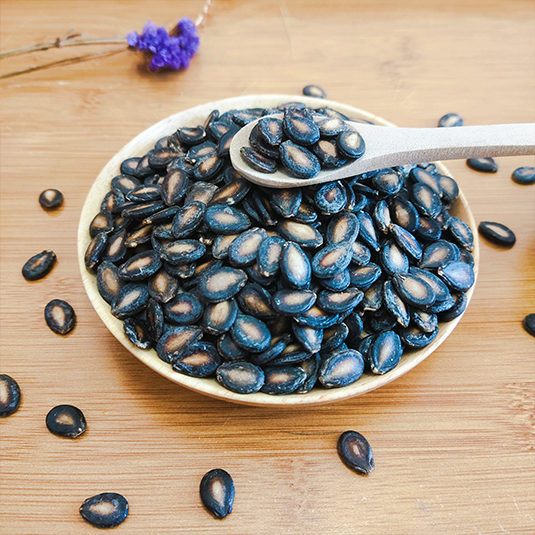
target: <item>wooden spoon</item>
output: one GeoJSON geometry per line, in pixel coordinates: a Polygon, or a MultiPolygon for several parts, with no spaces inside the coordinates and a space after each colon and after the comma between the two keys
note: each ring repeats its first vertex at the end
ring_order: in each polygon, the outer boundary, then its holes
{"type": "Polygon", "coordinates": [[[252,182],[266,187],[281,188],[297,187],[323,183],[350,177],[366,172],[389,167],[443,160],[535,154],[535,123],[430,128],[404,128],[363,124],[349,121],[348,125],[358,131],[364,140],[366,149],[363,156],[340,168],[332,170],[323,170],[311,179],[304,179],[292,177],[283,169],[271,174],[259,172],[250,167],[241,157],[240,150],[242,146],[249,146],[249,135],[258,120],[248,124],[236,133],[231,143],[230,154],[232,165],[237,171],[252,182]]]}

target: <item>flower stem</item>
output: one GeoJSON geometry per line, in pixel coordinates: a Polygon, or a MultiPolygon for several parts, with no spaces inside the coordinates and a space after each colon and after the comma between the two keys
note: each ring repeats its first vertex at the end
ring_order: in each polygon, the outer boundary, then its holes
{"type": "Polygon", "coordinates": [[[0,60],[5,58],[34,52],[47,50],[53,48],[62,48],[71,46],[90,45],[115,44],[126,44],[126,37],[85,38],[72,38],[68,37],[64,39],[58,38],[53,41],[36,44],[20,48],[10,50],[0,53],[0,60]]]}

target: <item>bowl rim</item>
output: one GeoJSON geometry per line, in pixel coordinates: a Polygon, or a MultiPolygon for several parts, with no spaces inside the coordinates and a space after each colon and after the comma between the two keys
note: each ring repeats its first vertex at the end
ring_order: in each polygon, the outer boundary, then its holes
{"type": "MultiPolygon", "coordinates": [[[[196,106],[176,113],[161,120],[141,132],[120,149],[106,164],[93,182],[84,202],[80,216],[77,237],[79,267],[85,290],[97,314],[116,339],[132,354],[151,369],[170,380],[193,391],[215,398],[235,403],[256,406],[281,407],[312,406],[346,400],[375,390],[397,379],[421,363],[441,345],[457,326],[465,312],[450,322],[439,324],[439,332],[433,342],[423,349],[411,351],[403,355],[398,365],[386,374],[376,375],[365,372],[360,379],[351,385],[339,388],[316,388],[305,394],[270,395],[260,392],[252,394],[238,394],[226,389],[213,378],[195,378],[173,371],[171,365],[164,362],[158,357],[154,349],[144,350],[135,347],[127,338],[123,330],[123,322],[112,315],[109,306],[100,295],[97,288],[95,274],[88,272],[85,266],[84,255],[90,240],[88,229],[90,223],[99,210],[103,197],[109,190],[111,179],[119,173],[119,165],[125,158],[144,155],[158,139],[174,132],[180,126],[195,126],[202,124],[212,110],[217,109],[223,112],[237,108],[270,107],[287,102],[298,101],[315,108],[327,106],[344,113],[352,119],[361,119],[386,126],[396,125],[378,116],[356,107],[331,100],[299,95],[271,94],[255,94],[228,98],[196,106]]],[[[462,218],[470,227],[474,236],[474,285],[465,293],[469,304],[475,289],[479,267],[479,243],[475,220],[462,190],[452,207],[454,213],[462,211],[462,218]]],[[[434,162],[442,174],[452,176],[446,167],[440,162],[434,162]]]]}

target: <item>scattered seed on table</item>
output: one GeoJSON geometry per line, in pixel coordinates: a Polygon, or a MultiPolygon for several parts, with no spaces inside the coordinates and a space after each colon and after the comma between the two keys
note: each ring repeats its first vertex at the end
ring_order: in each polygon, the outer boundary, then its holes
{"type": "Polygon", "coordinates": [[[202,502],[209,511],[217,518],[222,519],[229,515],[232,511],[235,494],[235,489],[233,480],[229,473],[222,469],[213,469],[204,475],[200,484],[200,495],[202,502]]]}
{"type": "Polygon", "coordinates": [[[535,184],[535,167],[528,166],[524,166],[514,170],[512,174],[512,180],[516,183],[520,185],[531,185],[535,184]]]}
{"type": "Polygon", "coordinates": [[[39,202],[44,209],[51,210],[55,209],[62,205],[64,198],[63,194],[59,190],[55,189],[46,189],[40,194],[39,198],[39,202]]]}
{"type": "Polygon", "coordinates": [[[58,405],[49,411],[46,417],[46,425],[50,432],[59,436],[70,438],[76,438],[85,432],[86,428],[86,421],[84,415],[81,410],[74,406],[70,405],[58,405]]]}
{"type": "Polygon", "coordinates": [[[21,399],[21,393],[19,385],[13,378],[6,374],[0,374],[0,417],[6,417],[16,412],[19,407],[21,399]]]}
{"type": "Polygon", "coordinates": [[[320,86],[312,84],[305,86],[302,90],[303,95],[313,97],[325,99],[327,98],[327,94],[320,86]]]}
{"type": "Polygon", "coordinates": [[[45,250],[30,258],[24,265],[22,269],[22,274],[26,280],[35,281],[33,280],[38,280],[46,276],[52,269],[56,261],[56,256],[54,252],[45,250]]]}
{"type": "Polygon", "coordinates": [[[534,313],[527,315],[523,320],[523,326],[526,331],[530,334],[535,337],[535,313],[534,313]]]}
{"type": "Polygon", "coordinates": [[[463,126],[463,118],[459,114],[455,113],[448,113],[440,118],[438,125],[440,127],[448,127],[463,126]]]}
{"type": "Polygon", "coordinates": [[[50,329],[57,334],[65,335],[73,329],[75,325],[76,319],[75,311],[70,304],[63,300],[58,299],[54,299],[47,304],[44,311],[45,321],[50,329]]]}
{"type": "Polygon", "coordinates": [[[516,237],[512,230],[500,223],[487,221],[483,221],[478,226],[478,232],[490,241],[498,245],[506,247],[512,247],[516,241],[516,237]]]}
{"type": "Polygon", "coordinates": [[[120,494],[112,492],[107,492],[96,495],[85,500],[82,504],[79,511],[82,517],[88,522],[98,528],[112,528],[122,523],[127,518],[129,511],[129,505],[127,500],[120,494]]]}
{"type": "Polygon", "coordinates": [[[369,474],[373,469],[375,465],[372,450],[366,438],[361,434],[355,431],[346,431],[339,436],[337,447],[341,460],[350,468],[363,475],[369,474]]]}
{"type": "Polygon", "coordinates": [[[467,159],[466,163],[468,167],[476,171],[487,173],[496,173],[498,170],[498,165],[492,157],[488,157],[486,158],[475,158],[467,159]]]}

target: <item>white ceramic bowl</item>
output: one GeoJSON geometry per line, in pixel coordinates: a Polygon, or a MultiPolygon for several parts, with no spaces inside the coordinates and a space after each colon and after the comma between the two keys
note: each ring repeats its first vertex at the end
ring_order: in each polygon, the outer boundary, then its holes
{"type": "MultiPolygon", "coordinates": [[[[253,95],[226,99],[201,105],[175,114],[157,123],[138,135],[111,158],[96,179],[90,190],[82,210],[78,232],[78,253],[81,275],[87,293],[97,313],[114,336],[135,356],[149,367],[172,381],[192,390],[217,398],[238,403],[260,406],[287,406],[325,404],[361,395],[381,387],[400,377],[419,364],[438,348],[452,332],[461,318],[439,325],[439,333],[432,343],[423,349],[407,352],[393,370],[383,375],[364,374],[358,381],[347,387],[328,389],[315,387],[310,393],[273,396],[262,393],[244,395],[231,392],[220,385],[215,379],[195,378],[173,371],[170,365],[160,360],[155,351],[137,349],[126,337],[123,330],[123,323],[111,314],[110,307],[98,293],[95,275],[86,270],[84,260],[85,252],[90,241],[88,229],[93,218],[99,211],[102,199],[109,190],[112,178],[118,174],[121,162],[127,158],[147,154],[157,140],[176,131],[178,127],[202,125],[213,108],[223,112],[233,109],[276,106],[281,103],[298,100],[312,107],[330,106],[354,120],[362,119],[386,126],[395,126],[386,120],[359,109],[333,101],[294,95],[253,95]]],[[[474,235],[475,243],[474,255],[476,278],[479,264],[479,247],[475,222],[465,197],[461,192],[451,211],[451,215],[456,215],[469,224],[474,235]]],[[[437,162],[440,172],[452,176],[441,163],[437,162]]],[[[474,286],[466,293],[470,300],[474,286]]]]}

